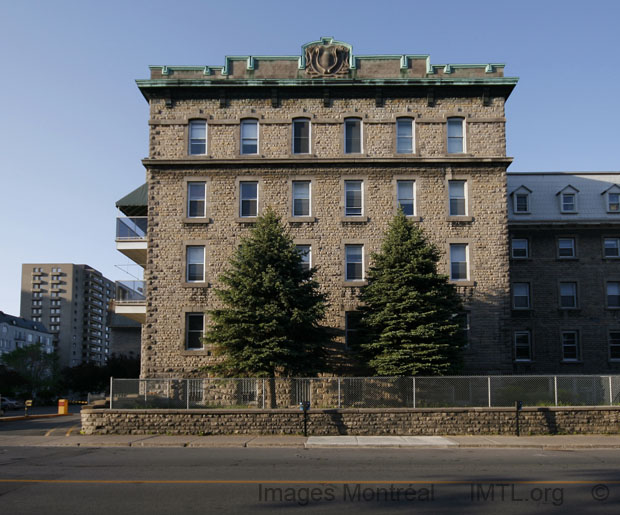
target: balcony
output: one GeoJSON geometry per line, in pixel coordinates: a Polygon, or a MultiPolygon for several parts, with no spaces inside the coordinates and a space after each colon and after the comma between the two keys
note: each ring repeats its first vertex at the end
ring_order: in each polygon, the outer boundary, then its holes
{"type": "Polygon", "coordinates": [[[145,281],[139,281],[116,281],[116,297],[113,303],[115,313],[144,324],[146,317],[146,308],[145,281]]]}
{"type": "Polygon", "coordinates": [[[137,216],[135,217],[118,217],[116,225],[116,242],[117,250],[138,264],[144,266],[147,258],[147,216],[137,216]]]}

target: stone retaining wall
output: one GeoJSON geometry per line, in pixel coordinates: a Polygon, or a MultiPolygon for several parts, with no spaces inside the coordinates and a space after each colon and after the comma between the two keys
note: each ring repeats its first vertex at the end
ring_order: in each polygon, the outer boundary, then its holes
{"type": "MultiPolygon", "coordinates": [[[[308,435],[430,435],[515,434],[516,421],[514,408],[456,408],[452,409],[365,409],[311,410],[308,414],[308,435]]],[[[235,434],[301,434],[303,430],[303,413],[298,410],[110,410],[85,407],[81,413],[83,434],[195,434],[212,435],[235,434]]],[[[519,413],[521,435],[562,434],[620,434],[620,407],[537,407],[524,409],[519,413]]]]}

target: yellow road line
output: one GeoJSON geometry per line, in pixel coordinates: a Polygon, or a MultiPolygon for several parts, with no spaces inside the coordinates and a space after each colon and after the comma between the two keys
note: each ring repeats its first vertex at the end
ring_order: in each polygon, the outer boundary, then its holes
{"type": "Polygon", "coordinates": [[[44,436],[47,437],[48,437],[54,432],[56,428],[54,428],[50,429],[50,430],[46,432],[44,436]]]}
{"type": "Polygon", "coordinates": [[[333,481],[325,480],[61,480],[39,479],[20,479],[0,478],[0,483],[40,483],[63,484],[217,484],[235,484],[242,485],[265,484],[285,484],[295,485],[308,484],[315,485],[334,484],[395,485],[405,484],[409,485],[418,484],[427,485],[431,484],[452,485],[493,484],[519,484],[590,485],[604,484],[609,485],[620,484],[620,481],[593,481],[589,480],[583,481],[514,481],[510,480],[476,481],[438,481],[434,480],[420,481],[416,480],[410,481],[359,481],[353,480],[349,481],[337,480],[333,481]]]}
{"type": "Polygon", "coordinates": [[[77,425],[72,427],[66,432],[65,436],[67,436],[67,437],[71,435],[72,431],[80,427],[80,426],[77,425]]]}

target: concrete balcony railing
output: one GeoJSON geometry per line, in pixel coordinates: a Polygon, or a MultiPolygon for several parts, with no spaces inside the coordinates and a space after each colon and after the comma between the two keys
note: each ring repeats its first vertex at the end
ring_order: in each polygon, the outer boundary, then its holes
{"type": "Polygon", "coordinates": [[[119,251],[135,262],[142,266],[146,263],[147,249],[147,231],[148,217],[118,217],[116,224],[116,244],[119,251]]]}

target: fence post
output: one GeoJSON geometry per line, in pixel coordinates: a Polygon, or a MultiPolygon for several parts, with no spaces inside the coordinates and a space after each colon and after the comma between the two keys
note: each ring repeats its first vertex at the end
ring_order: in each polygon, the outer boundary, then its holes
{"type": "MultiPolygon", "coordinates": [[[[109,409],[113,409],[113,378],[111,375],[110,380],[110,405],[109,409]]],[[[611,396],[610,397],[611,399],[611,396]]]]}
{"type": "Polygon", "coordinates": [[[491,378],[489,375],[487,379],[488,397],[488,406],[489,408],[492,407],[491,387],[491,378]]]}
{"type": "Polygon", "coordinates": [[[190,398],[189,387],[190,389],[189,379],[186,379],[186,409],[189,410],[190,408],[190,398]]]}
{"type": "Polygon", "coordinates": [[[557,376],[554,376],[554,397],[555,405],[557,408],[558,404],[558,397],[557,380],[557,376]]]}
{"type": "Polygon", "coordinates": [[[339,376],[337,380],[338,390],[338,407],[340,410],[341,406],[341,379],[339,376]]]}
{"type": "Polygon", "coordinates": [[[145,379],[144,382],[145,385],[144,390],[144,398],[145,406],[146,408],[147,400],[148,382],[148,379],[145,379]]]}
{"type": "Polygon", "coordinates": [[[612,379],[611,374],[608,379],[609,379],[609,395],[610,399],[609,403],[611,407],[613,404],[613,396],[612,383],[612,379]]]}
{"type": "Polygon", "coordinates": [[[413,408],[416,408],[416,380],[415,376],[413,377],[412,378],[412,385],[413,391],[412,389],[413,396],[412,394],[413,404],[413,408]]]}
{"type": "Polygon", "coordinates": [[[262,382],[262,408],[264,411],[265,407],[265,380],[263,377],[262,382]]]}

